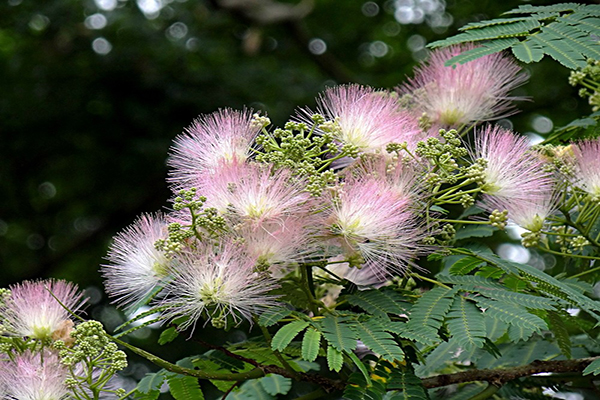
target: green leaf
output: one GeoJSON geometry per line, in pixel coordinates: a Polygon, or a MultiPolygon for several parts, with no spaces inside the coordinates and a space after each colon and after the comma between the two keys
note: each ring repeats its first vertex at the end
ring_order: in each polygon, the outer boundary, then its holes
{"type": "Polygon", "coordinates": [[[572,26],[559,22],[555,22],[542,27],[542,32],[550,33],[556,37],[561,38],[562,42],[566,44],[575,51],[579,53],[584,57],[590,58],[596,60],[600,59],[600,45],[591,39],[589,33],[581,31],[572,26]]]}
{"type": "Polygon", "coordinates": [[[421,379],[416,376],[412,371],[402,368],[396,368],[392,370],[387,386],[388,389],[397,390],[401,391],[394,393],[392,399],[415,400],[427,400],[428,398],[427,394],[422,384],[421,379]]]}
{"type": "Polygon", "coordinates": [[[600,359],[596,359],[585,368],[583,372],[583,375],[590,375],[588,374],[598,375],[600,372],[600,359]]]}
{"type": "Polygon", "coordinates": [[[536,296],[528,294],[509,291],[502,288],[489,288],[478,288],[477,291],[487,297],[493,299],[506,302],[525,307],[533,309],[555,310],[556,306],[556,302],[554,300],[539,296],[536,296]]]}
{"type": "Polygon", "coordinates": [[[348,357],[352,360],[359,370],[363,375],[363,376],[367,382],[368,385],[372,384],[369,372],[367,368],[363,362],[358,358],[354,352],[350,352],[346,354],[348,355],[348,357]]]}
{"type": "Polygon", "coordinates": [[[580,6],[580,4],[574,3],[560,3],[560,4],[545,6],[534,6],[529,4],[521,5],[517,8],[503,13],[504,14],[520,14],[543,13],[552,13],[570,11],[577,10],[580,6]]]}
{"type": "Polygon", "coordinates": [[[227,400],[274,400],[275,397],[266,392],[263,387],[259,379],[254,379],[248,381],[241,385],[239,389],[232,392],[227,396],[227,400]]]}
{"type": "MultiPolygon", "coordinates": [[[[506,49],[519,42],[517,38],[509,38],[505,39],[496,39],[470,50],[468,50],[446,61],[444,65],[451,66],[458,64],[463,64],[487,55],[496,53],[506,49]]],[[[497,229],[488,225],[489,230],[477,229],[473,229],[478,233],[468,236],[460,237],[460,239],[467,237],[484,237],[491,236],[497,229]]],[[[485,225],[478,225],[474,226],[472,225],[469,227],[485,227],[485,225]]],[[[460,229],[457,233],[457,237],[461,231],[460,229]]]]}
{"type": "Polygon", "coordinates": [[[269,374],[264,377],[259,379],[259,381],[263,388],[266,392],[273,396],[280,394],[284,395],[288,393],[292,386],[292,380],[283,376],[275,374],[269,374]]]}
{"type": "Polygon", "coordinates": [[[487,27],[487,26],[500,25],[516,22],[527,20],[531,20],[531,17],[514,17],[510,18],[499,18],[491,20],[487,20],[476,22],[469,23],[458,29],[461,31],[464,31],[472,29],[487,27]]]}
{"type": "Polygon", "coordinates": [[[203,400],[204,397],[198,382],[198,378],[176,374],[172,375],[170,374],[167,378],[171,395],[173,396],[175,400],[203,400]]]}
{"type": "Polygon", "coordinates": [[[298,320],[283,326],[274,336],[272,340],[271,346],[273,350],[283,351],[294,338],[303,330],[310,324],[306,321],[302,321],[298,320]]]}
{"type": "Polygon", "coordinates": [[[509,325],[509,337],[510,335],[512,326],[519,327],[518,331],[513,328],[511,339],[526,339],[535,332],[539,332],[547,327],[546,323],[541,318],[526,311],[525,309],[513,304],[491,300],[480,296],[474,299],[481,308],[484,308],[487,316],[501,320],[509,325]]]}
{"type": "Polygon", "coordinates": [[[321,333],[312,327],[311,327],[306,330],[302,343],[302,359],[309,361],[314,361],[317,357],[320,349],[321,333]]]}
{"type": "Polygon", "coordinates": [[[266,327],[272,326],[278,322],[282,319],[288,316],[292,313],[292,310],[286,307],[271,307],[264,311],[260,316],[258,321],[259,325],[266,327]]]}
{"type": "Polygon", "coordinates": [[[548,31],[544,31],[536,35],[531,36],[530,40],[534,43],[541,45],[545,53],[566,67],[572,69],[584,68],[587,65],[584,57],[578,52],[571,47],[560,37],[548,31]]]}
{"type": "Polygon", "coordinates": [[[352,295],[347,296],[348,303],[361,308],[371,314],[387,319],[389,319],[387,314],[397,315],[406,314],[410,306],[411,305],[401,300],[405,299],[398,293],[392,290],[379,289],[381,290],[375,290],[359,291],[352,295]]]}
{"type": "Polygon", "coordinates": [[[448,283],[456,285],[461,285],[460,289],[466,288],[466,290],[478,290],[478,288],[505,289],[497,280],[494,280],[477,275],[451,276],[443,274],[439,274],[436,278],[443,283],[448,283]]]}
{"type": "Polygon", "coordinates": [[[456,262],[450,267],[449,272],[452,275],[465,275],[469,273],[483,264],[486,263],[477,258],[473,257],[466,257],[460,259],[456,262]]]}
{"type": "Polygon", "coordinates": [[[555,311],[548,311],[547,313],[550,331],[552,332],[556,340],[558,346],[567,359],[571,359],[572,355],[571,348],[571,342],[569,333],[565,322],[559,313],[555,311]]]}
{"type": "Polygon", "coordinates": [[[327,348],[327,360],[328,368],[338,373],[341,369],[343,364],[343,356],[341,352],[332,346],[330,344],[327,348]]]}
{"type": "Polygon", "coordinates": [[[515,57],[519,60],[526,63],[539,62],[544,56],[544,52],[543,48],[540,44],[529,39],[522,41],[512,47],[512,51],[515,57]]]}
{"type": "Polygon", "coordinates": [[[447,324],[451,334],[458,343],[465,348],[478,347],[483,347],[486,336],[486,329],[482,312],[472,303],[466,300],[463,296],[459,296],[455,300],[447,316],[448,320],[447,324]]]}
{"type": "Polygon", "coordinates": [[[385,329],[389,332],[394,333],[403,338],[420,343],[426,346],[430,346],[435,344],[439,342],[440,340],[437,330],[429,327],[424,327],[420,330],[411,330],[407,328],[407,323],[403,322],[390,322],[385,325],[385,329]]]}
{"type": "Polygon", "coordinates": [[[412,307],[410,319],[406,326],[410,330],[418,332],[428,327],[436,331],[442,324],[443,320],[453,301],[453,297],[456,292],[456,289],[449,289],[442,287],[436,287],[422,295],[412,307]]]}
{"type": "Polygon", "coordinates": [[[493,25],[480,28],[467,30],[459,34],[443,40],[436,41],[427,45],[427,47],[434,48],[469,42],[506,38],[520,36],[525,36],[532,30],[539,27],[540,23],[534,19],[526,19],[522,21],[518,21],[501,25],[493,25]]]}
{"type": "Polygon", "coordinates": [[[151,373],[146,375],[138,384],[136,389],[138,392],[146,394],[153,391],[159,391],[164,381],[165,377],[162,373],[151,373]]]}
{"type": "Polygon", "coordinates": [[[159,345],[163,345],[171,342],[177,337],[179,333],[175,327],[169,327],[161,333],[158,342],[159,345]]]}
{"type": "Polygon", "coordinates": [[[589,14],[581,13],[574,13],[570,15],[565,15],[557,18],[558,21],[574,26],[577,29],[585,32],[594,34],[598,36],[600,33],[600,18],[590,16],[589,14]]]}
{"type": "Polygon", "coordinates": [[[399,345],[389,333],[385,331],[384,325],[375,318],[371,318],[366,322],[357,321],[352,324],[352,329],[354,329],[358,335],[359,338],[369,349],[378,354],[383,358],[391,362],[398,361],[402,361],[404,358],[404,353],[399,345]]]}
{"type": "Polygon", "coordinates": [[[322,328],[323,335],[330,344],[338,350],[342,352],[350,352],[356,348],[357,335],[343,319],[329,315],[328,315],[319,322],[322,328]]]}

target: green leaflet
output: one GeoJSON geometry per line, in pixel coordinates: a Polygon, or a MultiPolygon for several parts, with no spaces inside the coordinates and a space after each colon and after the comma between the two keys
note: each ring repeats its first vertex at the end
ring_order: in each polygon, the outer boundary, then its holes
{"type": "Polygon", "coordinates": [[[357,334],[350,328],[349,324],[346,324],[344,319],[332,316],[333,315],[328,315],[320,321],[319,320],[323,335],[328,342],[339,351],[347,353],[350,352],[356,348],[357,334]]]}
{"type": "Polygon", "coordinates": [[[170,392],[175,400],[203,400],[204,397],[199,385],[198,378],[176,374],[169,374],[167,380],[170,392]]]}
{"type": "Polygon", "coordinates": [[[452,265],[449,270],[450,275],[465,275],[485,264],[485,262],[477,258],[468,256],[467,257],[461,258],[452,265]]]}
{"type": "Polygon", "coordinates": [[[460,31],[464,31],[472,29],[481,28],[496,25],[501,25],[516,22],[527,20],[531,19],[531,17],[514,17],[510,18],[499,18],[491,20],[487,20],[476,22],[469,23],[463,27],[459,28],[460,31]]]}
{"type": "Polygon", "coordinates": [[[448,320],[448,327],[454,339],[462,346],[466,348],[477,347],[483,347],[486,336],[486,329],[483,315],[479,309],[472,303],[468,301],[462,296],[458,296],[455,300],[447,316],[448,320]]]}
{"type": "Polygon", "coordinates": [[[161,333],[158,342],[159,345],[163,345],[169,343],[175,339],[178,335],[179,333],[175,327],[169,327],[161,333]]]}
{"type": "Polygon", "coordinates": [[[297,320],[283,326],[274,336],[272,340],[271,346],[273,350],[283,351],[294,338],[303,330],[310,324],[306,321],[301,321],[297,320]]]}
{"type": "Polygon", "coordinates": [[[558,346],[563,354],[568,360],[572,357],[570,336],[565,323],[563,319],[559,313],[555,311],[549,311],[547,312],[549,327],[555,338],[558,346]]]}
{"type": "Polygon", "coordinates": [[[477,303],[479,307],[484,308],[487,316],[501,320],[509,325],[509,337],[511,325],[520,328],[517,330],[513,329],[513,336],[510,338],[515,341],[518,339],[527,339],[535,332],[539,332],[544,329],[547,329],[546,323],[540,318],[535,315],[531,314],[519,306],[513,304],[501,302],[480,297],[473,298],[477,303]]]}
{"type": "Polygon", "coordinates": [[[402,361],[404,358],[404,353],[400,346],[388,332],[386,332],[384,325],[385,321],[381,322],[375,318],[372,318],[365,322],[357,321],[352,324],[352,329],[357,333],[359,338],[369,349],[378,354],[383,358],[391,362],[398,361],[402,361]]]}
{"type": "Polygon", "coordinates": [[[273,396],[280,394],[284,395],[288,393],[292,386],[292,380],[283,376],[275,374],[269,374],[264,377],[259,379],[258,379],[263,389],[269,394],[273,396]]]}
{"type": "Polygon", "coordinates": [[[482,28],[468,30],[446,39],[437,41],[431,43],[426,47],[434,48],[448,46],[461,43],[505,38],[519,36],[526,36],[532,30],[539,27],[540,23],[534,19],[527,19],[522,21],[518,21],[501,25],[496,25],[486,26],[482,28]]]}
{"type": "Polygon", "coordinates": [[[274,400],[275,397],[266,392],[261,383],[259,379],[254,379],[248,381],[241,385],[239,389],[233,391],[227,396],[227,400],[250,400],[248,399],[257,400],[274,400]]]}
{"type": "Polygon", "coordinates": [[[309,361],[314,361],[317,357],[320,349],[321,333],[315,329],[310,326],[306,331],[303,338],[302,345],[302,359],[309,361]]]}
{"type": "Polygon", "coordinates": [[[439,342],[440,340],[437,330],[429,327],[424,327],[420,331],[409,330],[406,323],[402,322],[393,322],[385,324],[385,329],[389,332],[394,333],[403,338],[420,343],[426,346],[430,346],[435,344],[439,342]]]}
{"type": "Polygon", "coordinates": [[[159,391],[164,381],[165,377],[162,373],[150,373],[145,376],[138,384],[136,390],[140,393],[147,394],[154,391],[159,391]]]}
{"type": "Polygon", "coordinates": [[[343,364],[343,354],[332,346],[330,344],[327,348],[327,360],[328,368],[338,373],[341,369],[343,364]]]}
{"type": "MultiPolygon", "coordinates": [[[[504,50],[520,42],[517,38],[509,38],[505,39],[494,40],[484,44],[481,46],[464,52],[444,62],[446,66],[452,66],[456,64],[464,64],[475,59],[504,50]]],[[[461,228],[456,232],[455,239],[458,240],[473,237],[488,237],[493,235],[498,229],[488,225],[471,225],[461,228]]]]}
{"type": "Polygon", "coordinates": [[[420,379],[410,370],[403,368],[395,368],[391,370],[390,379],[387,383],[387,388],[398,390],[398,392],[395,392],[391,399],[416,400],[427,400],[428,398],[426,391],[423,387],[420,379]]]}
{"type": "Polygon", "coordinates": [[[600,359],[596,359],[585,368],[582,375],[586,375],[590,374],[597,375],[600,373],[600,359]]]}
{"type": "Polygon", "coordinates": [[[571,47],[560,37],[548,32],[543,32],[543,34],[539,34],[531,37],[531,41],[538,44],[543,50],[545,54],[547,54],[555,60],[568,68],[573,69],[583,68],[587,65],[585,59],[581,54],[571,47]]]}
{"type": "Polygon", "coordinates": [[[264,312],[260,316],[258,322],[261,326],[268,327],[274,325],[282,319],[288,316],[292,313],[291,309],[284,307],[270,307],[264,312]]]}
{"type": "Polygon", "coordinates": [[[347,297],[349,303],[359,307],[371,314],[389,320],[387,314],[397,315],[406,314],[408,309],[410,308],[410,304],[403,301],[404,299],[402,295],[392,290],[385,290],[375,290],[359,291],[356,293],[347,297]]]}
{"type": "Polygon", "coordinates": [[[411,331],[418,332],[427,327],[436,330],[441,327],[444,317],[452,304],[454,295],[457,289],[449,289],[442,287],[436,287],[422,295],[413,306],[411,313],[410,319],[406,326],[411,331]]]}
{"type": "Polygon", "coordinates": [[[544,57],[544,51],[542,46],[538,43],[530,39],[526,39],[528,40],[521,41],[513,46],[512,49],[513,54],[516,58],[525,63],[538,62],[544,57]]]}

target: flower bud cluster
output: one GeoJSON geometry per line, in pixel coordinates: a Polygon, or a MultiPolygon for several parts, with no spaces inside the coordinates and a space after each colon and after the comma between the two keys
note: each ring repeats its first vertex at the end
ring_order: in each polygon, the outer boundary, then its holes
{"type": "Polygon", "coordinates": [[[489,217],[490,225],[494,226],[501,230],[505,230],[508,219],[508,211],[506,210],[500,211],[496,209],[494,210],[493,210],[489,217]]]}

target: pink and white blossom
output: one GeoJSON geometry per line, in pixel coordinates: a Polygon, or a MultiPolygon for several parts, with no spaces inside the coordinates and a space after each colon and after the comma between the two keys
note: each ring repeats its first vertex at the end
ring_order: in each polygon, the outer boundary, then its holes
{"type": "Polygon", "coordinates": [[[369,153],[386,153],[386,146],[391,143],[401,143],[406,142],[412,149],[421,138],[423,134],[418,125],[418,121],[408,112],[400,108],[396,97],[386,92],[376,90],[372,88],[354,84],[352,85],[338,86],[327,90],[317,99],[319,112],[323,114],[328,120],[334,121],[337,126],[333,131],[334,139],[338,141],[341,145],[348,144],[355,146],[360,152],[369,153]]]}
{"type": "Polygon", "coordinates": [[[28,350],[23,353],[14,356],[14,359],[0,362],[0,382],[4,384],[5,392],[3,399],[34,400],[61,400],[70,398],[69,391],[64,383],[68,375],[68,371],[67,367],[61,364],[58,355],[49,351],[34,353],[28,350]]]}
{"type": "Polygon", "coordinates": [[[0,312],[4,321],[4,327],[10,334],[42,340],[53,339],[54,333],[64,330],[66,324],[72,325],[68,309],[73,312],[78,312],[83,306],[85,302],[82,294],[75,284],[60,280],[51,279],[36,281],[26,281],[10,286],[10,295],[0,308],[0,312]]]}
{"type": "Polygon", "coordinates": [[[600,139],[593,139],[591,140],[585,140],[572,145],[572,149],[575,157],[576,176],[580,185],[586,191],[600,200],[600,139]]]}
{"type": "Polygon", "coordinates": [[[253,316],[266,307],[275,305],[275,297],[267,293],[276,287],[276,283],[263,273],[255,272],[254,267],[257,260],[247,254],[239,243],[225,239],[217,249],[209,245],[203,245],[191,254],[179,256],[177,264],[170,270],[173,278],[165,287],[166,296],[158,305],[166,308],[163,315],[170,320],[181,317],[188,317],[187,321],[180,325],[181,330],[194,325],[202,318],[210,319],[213,325],[223,327],[231,323],[238,324],[244,319],[251,322],[253,316]]]}
{"type": "Polygon", "coordinates": [[[544,165],[541,159],[535,153],[531,151],[529,142],[526,137],[516,135],[510,131],[499,127],[490,125],[475,134],[475,151],[472,157],[485,160],[483,191],[485,193],[484,200],[489,197],[504,198],[510,200],[522,198],[530,199],[544,196],[554,185],[554,180],[551,173],[544,169],[544,165]]]}
{"type": "Polygon", "coordinates": [[[332,198],[332,207],[326,223],[326,231],[325,236],[331,238],[342,250],[349,257],[360,255],[366,262],[366,267],[373,268],[374,273],[384,277],[394,273],[403,273],[407,265],[412,261],[422,248],[421,241],[427,234],[426,230],[418,221],[409,198],[401,196],[394,190],[377,179],[367,178],[348,179],[342,187],[337,198],[332,198]]]}
{"type": "Polygon", "coordinates": [[[250,154],[250,146],[261,128],[252,123],[252,112],[248,110],[238,111],[230,109],[223,109],[210,114],[201,116],[182,134],[178,136],[175,140],[168,163],[172,168],[170,179],[175,185],[176,189],[194,187],[198,184],[197,180],[206,172],[211,172],[218,168],[221,163],[228,164],[234,162],[245,162],[250,154]]]}
{"type": "Polygon", "coordinates": [[[104,278],[107,292],[120,307],[130,307],[145,299],[168,275],[168,269],[171,261],[164,253],[155,247],[155,243],[160,239],[165,239],[168,235],[166,218],[161,214],[155,215],[143,215],[132,224],[116,236],[107,256],[109,263],[102,266],[101,271],[104,278]]]}
{"type": "Polygon", "coordinates": [[[512,60],[501,53],[491,54],[456,66],[444,66],[445,62],[454,56],[474,48],[473,45],[460,45],[434,50],[431,54],[427,62],[416,69],[415,76],[399,88],[401,93],[410,95],[417,113],[425,112],[431,118],[433,123],[445,126],[454,126],[476,122],[502,118],[514,113],[513,101],[520,98],[509,96],[509,92],[527,81],[527,76],[520,72],[520,67],[512,60]]]}

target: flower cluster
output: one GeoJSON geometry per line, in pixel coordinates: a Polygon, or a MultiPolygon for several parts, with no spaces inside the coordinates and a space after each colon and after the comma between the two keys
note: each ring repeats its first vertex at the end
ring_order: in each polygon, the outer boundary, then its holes
{"type": "Polygon", "coordinates": [[[110,382],[115,374],[127,366],[125,355],[107,336],[99,322],[91,321],[76,325],[73,316],[84,307],[85,301],[82,294],[74,284],[52,279],[43,281],[26,281],[1,292],[0,313],[4,336],[0,336],[0,399],[47,400],[109,398],[117,398],[124,393],[122,389],[112,387],[110,382]],[[96,329],[89,330],[90,325],[96,326],[96,329]],[[75,353],[78,357],[73,359],[75,353]]]}

